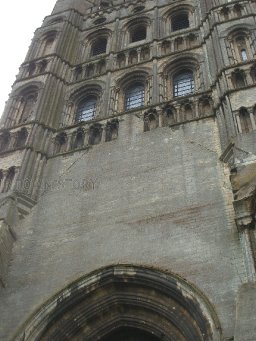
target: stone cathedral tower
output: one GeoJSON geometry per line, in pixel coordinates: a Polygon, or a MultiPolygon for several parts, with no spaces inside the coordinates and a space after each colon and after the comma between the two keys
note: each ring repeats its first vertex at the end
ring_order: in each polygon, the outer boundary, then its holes
{"type": "Polygon", "coordinates": [[[20,69],[1,121],[0,132],[0,340],[31,341],[37,340],[132,341],[256,341],[256,246],[255,223],[256,163],[256,42],[255,1],[195,0],[58,0],[52,13],[36,31],[26,58],[20,69]]]}

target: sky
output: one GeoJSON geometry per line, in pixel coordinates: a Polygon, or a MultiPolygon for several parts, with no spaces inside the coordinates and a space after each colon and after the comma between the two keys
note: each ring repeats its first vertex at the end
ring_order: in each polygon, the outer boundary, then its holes
{"type": "Polygon", "coordinates": [[[0,84],[0,117],[4,109],[5,102],[6,102],[11,91],[11,87],[18,72],[19,67],[24,60],[36,28],[40,27],[45,16],[50,15],[57,0],[12,0],[14,1],[2,1],[1,8],[0,33],[1,48],[0,59],[0,69],[1,73],[0,84]]]}

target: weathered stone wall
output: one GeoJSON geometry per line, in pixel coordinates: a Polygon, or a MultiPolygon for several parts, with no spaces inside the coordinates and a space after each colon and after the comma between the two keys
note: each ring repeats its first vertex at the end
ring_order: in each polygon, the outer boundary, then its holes
{"type": "Polygon", "coordinates": [[[144,133],[142,121],[134,115],[125,115],[120,125],[118,140],[97,145],[88,150],[53,158],[48,161],[39,202],[17,231],[18,241],[15,246],[6,289],[1,294],[1,339],[6,340],[13,332],[16,326],[26,319],[35,309],[68,283],[89,272],[107,265],[119,263],[141,264],[169,270],[180,275],[195,285],[205,293],[214,306],[219,317],[225,338],[233,335],[235,319],[235,298],[239,285],[247,280],[233,215],[232,200],[229,181],[218,158],[220,149],[216,122],[212,118],[181,125],[175,129],[167,128],[160,128],[144,133]]]}
{"type": "Polygon", "coordinates": [[[178,274],[201,290],[213,305],[221,324],[224,340],[243,341],[253,339],[253,306],[246,306],[255,296],[255,286],[247,283],[256,279],[255,222],[255,134],[256,124],[254,59],[256,51],[254,21],[255,3],[248,1],[241,2],[207,1],[170,2],[166,0],[148,1],[138,10],[138,2],[115,0],[108,5],[97,2],[74,0],[58,0],[53,12],[36,32],[24,63],[21,67],[1,123],[0,141],[2,186],[6,180],[6,171],[11,167],[15,167],[15,177],[9,189],[0,196],[0,268],[1,272],[0,295],[0,340],[8,340],[36,309],[74,280],[104,266],[120,263],[146,265],[178,274]],[[145,95],[144,107],[125,113],[125,89],[131,82],[143,81],[145,95]],[[96,114],[91,121],[77,122],[75,118],[78,102],[92,92],[97,91],[98,98],[96,114]],[[173,81],[176,71],[193,70],[194,90],[186,96],[174,96],[173,81]],[[142,18],[146,24],[146,40],[130,42],[129,29],[142,18]],[[174,32],[171,28],[172,15],[178,10],[188,13],[189,27],[174,32]],[[92,42],[101,34],[107,38],[106,53],[92,56],[92,42]],[[31,92],[35,97],[33,109],[23,122],[20,108],[31,92]],[[243,60],[236,40],[238,32],[245,32],[247,60],[243,60]],[[118,133],[113,141],[106,142],[107,127],[113,120],[118,124],[118,133]],[[90,130],[99,125],[102,132],[100,144],[90,143],[90,130]],[[240,108],[245,107],[251,120],[248,128],[242,130],[240,108]],[[75,147],[74,136],[80,128],[86,136],[80,148],[75,147]],[[151,131],[144,132],[149,114],[155,114],[156,124],[151,131]],[[28,135],[22,146],[17,145],[18,133],[25,126],[28,135]],[[58,149],[58,135],[64,133],[66,137],[65,146],[58,149]],[[167,123],[167,107],[174,111],[173,122],[167,123]],[[238,71],[243,76],[242,83],[233,81],[238,71]],[[8,147],[4,146],[3,137],[9,134],[8,147]],[[124,64],[117,64],[121,52],[124,56],[124,64]],[[132,62],[132,54],[138,55],[136,62],[132,62]],[[207,109],[202,110],[205,98],[207,109]],[[12,204],[5,206],[5,199],[12,204]],[[185,113],[187,104],[189,113],[185,113]]]}

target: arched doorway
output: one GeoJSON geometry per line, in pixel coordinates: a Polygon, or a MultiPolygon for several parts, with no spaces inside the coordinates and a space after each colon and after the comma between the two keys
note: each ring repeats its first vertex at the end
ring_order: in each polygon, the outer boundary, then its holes
{"type": "Polygon", "coordinates": [[[160,339],[153,335],[147,332],[134,328],[129,328],[126,327],[116,330],[105,337],[102,338],[101,341],[160,341],[160,339]]]}
{"type": "Polygon", "coordinates": [[[128,265],[117,265],[107,267],[96,271],[74,282],[53,297],[36,312],[22,331],[13,340],[26,341],[38,340],[47,341],[158,341],[221,341],[220,326],[216,315],[210,303],[202,293],[177,275],[151,268],[128,265]]]}

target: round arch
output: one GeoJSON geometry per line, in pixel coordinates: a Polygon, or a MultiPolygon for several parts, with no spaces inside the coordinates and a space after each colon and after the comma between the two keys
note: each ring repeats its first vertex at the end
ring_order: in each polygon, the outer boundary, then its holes
{"type": "Polygon", "coordinates": [[[39,309],[20,330],[13,340],[18,341],[42,340],[61,341],[65,340],[108,341],[123,334],[123,341],[130,340],[128,336],[133,336],[132,340],[141,341],[145,339],[155,341],[221,341],[221,335],[220,324],[212,306],[205,296],[196,288],[183,279],[176,275],[151,268],[131,265],[114,265],[100,269],[89,274],[72,283],[54,296],[39,309]]]}

